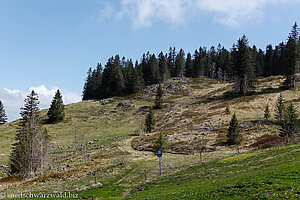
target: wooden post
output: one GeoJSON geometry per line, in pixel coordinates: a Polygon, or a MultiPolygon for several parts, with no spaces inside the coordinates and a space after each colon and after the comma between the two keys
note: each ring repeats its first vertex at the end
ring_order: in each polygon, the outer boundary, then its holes
{"type": "Polygon", "coordinates": [[[239,154],[239,145],[237,143],[237,150],[239,154]]]}
{"type": "Polygon", "coordinates": [[[201,164],[203,162],[202,153],[202,149],[200,152],[200,156],[201,164]]]}
{"type": "Polygon", "coordinates": [[[97,184],[97,181],[96,172],[95,170],[94,175],[95,184],[97,184]]]}
{"type": "Polygon", "coordinates": [[[8,198],[8,185],[6,183],[6,198],[8,198]]]}
{"type": "Polygon", "coordinates": [[[145,180],[146,182],[147,178],[147,173],[146,172],[148,171],[144,170],[145,180]]]}

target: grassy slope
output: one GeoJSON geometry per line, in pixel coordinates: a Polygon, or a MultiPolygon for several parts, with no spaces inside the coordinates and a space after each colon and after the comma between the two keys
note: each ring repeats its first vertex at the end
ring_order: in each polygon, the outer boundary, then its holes
{"type": "MultiPolygon", "coordinates": [[[[83,197],[108,197],[113,196],[120,197],[128,195],[132,190],[144,182],[144,170],[147,170],[147,181],[150,182],[158,178],[157,159],[151,152],[134,151],[131,147],[132,133],[138,133],[140,120],[145,117],[136,111],[142,106],[151,105],[151,101],[141,94],[142,98],[128,97],[128,99],[134,103],[135,107],[125,110],[115,110],[117,103],[125,98],[120,98],[110,104],[101,105],[96,101],[88,101],[72,104],[66,106],[66,118],[64,122],[53,125],[44,125],[52,137],[52,145],[60,147],[51,152],[53,160],[53,168],[50,176],[37,180],[23,182],[17,181],[0,183],[0,194],[4,192],[5,184],[9,183],[9,189],[11,193],[20,191],[27,192],[46,192],[73,191],[83,197]],[[85,161],[81,152],[77,153],[74,144],[74,131],[76,126],[77,134],[83,134],[85,142],[95,139],[101,140],[88,147],[89,158],[85,161]],[[97,181],[104,185],[100,187],[93,184],[94,177],[91,173],[98,170],[97,181]],[[91,147],[94,145],[105,146],[103,150],[91,147]],[[105,110],[105,114],[96,115],[100,109],[105,110]],[[115,136],[121,137],[120,141],[114,141],[115,136]]],[[[244,147],[256,141],[257,137],[266,134],[277,134],[278,131],[276,125],[262,121],[263,110],[267,103],[274,106],[277,96],[282,92],[287,101],[294,101],[297,109],[299,102],[297,93],[292,91],[282,91],[278,87],[283,80],[279,77],[260,79],[260,84],[255,94],[249,96],[230,99],[223,98],[223,94],[231,89],[231,85],[227,83],[220,83],[216,80],[206,79],[195,79],[191,82],[183,84],[194,90],[180,90],[173,93],[165,100],[165,108],[160,111],[156,111],[158,130],[175,134],[173,136],[185,140],[191,140],[205,132],[212,141],[226,131],[230,116],[223,113],[227,104],[230,105],[231,110],[237,113],[240,123],[250,123],[254,126],[242,129],[245,139],[244,147]],[[203,131],[201,123],[213,120],[212,125],[219,128],[215,130],[203,131]],[[219,118],[223,119],[225,123],[218,127],[219,118]],[[189,130],[194,131],[196,135],[186,134],[189,130]],[[252,122],[258,119],[258,123],[252,122]]],[[[199,163],[198,154],[192,155],[164,154],[163,163],[164,175],[170,175],[199,163]]],[[[0,165],[7,165],[11,147],[17,128],[17,123],[13,122],[0,127],[0,165]]],[[[217,146],[217,151],[205,154],[203,159],[207,162],[225,157],[234,153],[232,147],[217,146]]],[[[230,165],[213,162],[197,167],[207,171],[201,177],[207,173],[213,177],[214,168],[223,171],[223,166],[230,165]]],[[[213,183],[208,184],[211,178],[207,178],[207,182],[203,182],[198,184],[209,185],[213,189],[213,183]]],[[[45,120],[47,110],[43,110],[41,114],[45,120]]],[[[193,174],[192,168],[178,174],[191,172],[193,174]]],[[[134,194],[138,196],[144,194],[139,192],[134,194]]],[[[162,178],[158,183],[168,178],[162,178]]],[[[247,170],[246,166],[240,170],[247,170]]],[[[148,185],[155,189],[153,184],[148,185]]],[[[224,184],[228,179],[224,178],[224,184]]],[[[169,187],[172,188],[172,180],[169,187]]],[[[192,186],[193,181],[189,181],[192,186]]]]}
{"type": "Polygon", "coordinates": [[[300,198],[300,145],[295,145],[269,150],[248,152],[219,160],[200,165],[196,165],[187,169],[172,175],[163,177],[153,182],[139,186],[128,199],[219,199],[295,199],[300,198]]]}

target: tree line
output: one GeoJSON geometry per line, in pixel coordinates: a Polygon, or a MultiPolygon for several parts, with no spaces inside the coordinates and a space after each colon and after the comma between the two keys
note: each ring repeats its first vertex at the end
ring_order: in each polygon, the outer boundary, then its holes
{"type": "Polygon", "coordinates": [[[96,99],[102,99],[110,97],[127,95],[135,93],[152,84],[162,83],[171,77],[191,77],[196,78],[204,76],[221,80],[234,82],[234,88],[237,93],[244,95],[257,83],[256,79],[259,77],[265,77],[275,75],[285,75],[285,87],[290,88],[295,87],[295,75],[299,67],[299,40],[299,29],[296,22],[291,30],[286,42],[282,42],[274,47],[271,45],[267,45],[266,50],[258,49],[255,45],[250,47],[247,37],[244,35],[234,44],[230,51],[221,46],[220,44],[216,47],[212,46],[209,50],[205,47],[201,47],[192,54],[190,53],[185,54],[183,49],[176,51],[175,47],[170,47],[169,52],[165,53],[161,52],[158,56],[149,52],[145,53],[140,60],[133,63],[132,59],[120,58],[119,55],[109,58],[104,68],[98,63],[96,69],[89,68],[84,86],[82,95],[83,100],[96,99]]]}

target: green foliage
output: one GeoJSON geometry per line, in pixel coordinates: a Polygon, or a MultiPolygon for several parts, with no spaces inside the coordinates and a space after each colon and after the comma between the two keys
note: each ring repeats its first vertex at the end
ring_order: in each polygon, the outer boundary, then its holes
{"type": "Polygon", "coordinates": [[[248,40],[244,34],[243,37],[238,40],[237,45],[233,46],[232,56],[233,70],[236,77],[235,84],[235,89],[238,93],[242,95],[246,95],[247,91],[248,91],[249,87],[253,86],[255,79],[254,69],[253,62],[250,49],[248,45],[248,40]]]}
{"type": "Polygon", "coordinates": [[[284,137],[286,137],[288,143],[289,140],[289,137],[293,135],[298,133],[299,129],[298,124],[298,114],[297,114],[293,104],[291,103],[290,103],[285,110],[283,120],[281,124],[280,132],[279,136],[284,137]]]}
{"type": "Polygon", "coordinates": [[[282,120],[283,120],[284,112],[284,99],[282,95],[281,93],[277,101],[275,109],[275,118],[278,123],[281,124],[282,120]]]}
{"type": "Polygon", "coordinates": [[[174,76],[177,77],[182,77],[184,76],[185,62],[185,57],[184,57],[185,55],[183,49],[180,49],[180,50],[176,57],[175,62],[174,76]]]}
{"type": "Polygon", "coordinates": [[[46,129],[42,129],[40,122],[40,118],[38,114],[39,110],[38,105],[38,95],[32,90],[25,100],[25,104],[21,111],[22,120],[20,124],[20,128],[16,136],[16,142],[13,146],[12,152],[10,157],[10,161],[11,173],[21,174],[23,178],[28,177],[32,177],[38,175],[42,175],[47,166],[48,162],[49,137],[46,129]]]}
{"type": "Polygon", "coordinates": [[[162,150],[165,150],[166,149],[165,140],[164,134],[160,132],[158,137],[155,142],[153,148],[154,153],[156,154],[158,149],[162,150]]]}
{"type": "Polygon", "coordinates": [[[242,139],[242,135],[240,133],[239,125],[235,112],[234,115],[232,117],[228,131],[227,136],[228,140],[227,138],[227,144],[232,145],[237,144],[237,145],[241,143],[242,139]]]}
{"type": "Polygon", "coordinates": [[[64,106],[62,98],[62,96],[59,90],[57,90],[55,96],[54,96],[49,109],[48,114],[47,112],[48,118],[48,122],[51,123],[55,123],[63,121],[65,116],[64,106]]]}
{"type": "Polygon", "coordinates": [[[162,87],[160,83],[157,88],[155,100],[155,104],[154,108],[157,109],[162,109],[163,93],[162,87]]]}
{"type": "Polygon", "coordinates": [[[288,41],[285,48],[284,53],[284,63],[285,73],[286,79],[284,83],[287,88],[295,88],[295,76],[299,68],[300,62],[300,52],[299,29],[297,23],[295,23],[288,38],[288,41]]]}
{"type": "Polygon", "coordinates": [[[7,122],[7,118],[4,107],[3,103],[2,103],[0,99],[0,125],[5,124],[7,122]]]}
{"type": "Polygon", "coordinates": [[[155,119],[152,107],[151,109],[150,109],[145,121],[145,125],[146,129],[145,131],[149,133],[150,132],[154,129],[155,123],[155,119]]]}
{"type": "Polygon", "coordinates": [[[269,106],[267,103],[267,105],[264,112],[264,117],[267,121],[271,116],[270,109],[269,110],[269,106]]]}

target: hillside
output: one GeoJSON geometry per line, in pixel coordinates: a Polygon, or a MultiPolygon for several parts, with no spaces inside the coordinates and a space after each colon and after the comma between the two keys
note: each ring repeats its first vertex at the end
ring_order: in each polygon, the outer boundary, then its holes
{"type": "MultiPolygon", "coordinates": [[[[271,176],[274,170],[274,181],[281,180],[280,177],[290,173],[291,181],[287,183],[283,181],[276,184],[280,187],[286,184],[296,184],[299,170],[299,145],[272,150],[248,152],[256,148],[270,146],[272,142],[283,140],[278,137],[278,126],[272,122],[273,115],[270,120],[263,120],[264,109],[268,103],[273,113],[274,105],[281,92],[287,102],[293,102],[298,110],[300,102],[298,92],[280,89],[283,77],[278,76],[260,79],[255,91],[247,96],[241,97],[234,96],[231,92],[232,84],[213,79],[203,78],[196,79],[188,78],[173,78],[167,81],[164,85],[165,96],[162,110],[155,110],[157,124],[153,133],[140,135],[140,127],[145,118],[147,107],[152,105],[156,86],[149,86],[143,91],[137,94],[125,97],[121,97],[100,101],[86,101],[66,106],[66,118],[63,122],[56,124],[44,124],[51,137],[51,151],[52,165],[47,175],[41,178],[23,181],[15,177],[0,179],[0,194],[4,194],[7,184],[9,193],[28,192],[49,192],[53,193],[65,191],[77,193],[82,197],[128,197],[133,192],[133,199],[152,197],[161,193],[175,195],[174,191],[178,191],[178,195],[192,195],[191,191],[198,190],[195,196],[201,196],[203,192],[212,195],[217,189],[220,193],[220,198],[237,191],[236,185],[246,177],[250,180],[244,184],[243,189],[248,184],[253,185],[258,174],[264,174],[266,179],[271,176]],[[236,151],[235,147],[223,145],[231,116],[225,113],[226,106],[230,107],[232,113],[236,113],[241,126],[244,141],[241,147],[242,155],[234,155],[236,151]],[[152,152],[153,143],[159,132],[165,133],[168,149],[163,155],[163,177],[155,181],[159,176],[157,159],[152,152]],[[206,149],[204,155],[204,164],[200,166],[199,151],[199,143],[206,141],[206,149]],[[231,181],[229,174],[238,173],[239,179],[222,192],[218,190],[231,181]],[[203,171],[209,171],[206,175],[207,179],[198,182],[193,179],[202,175],[203,171]],[[168,187],[169,191],[156,189],[156,185],[168,187]],[[209,192],[198,189],[204,185],[209,185],[209,192]],[[174,184],[186,182],[185,189],[179,190],[180,185],[174,184]],[[214,177],[219,186],[214,189],[214,177]],[[255,169],[252,175],[247,173],[251,169],[255,169]],[[146,171],[146,180],[149,184],[144,185],[146,171]],[[285,166],[288,161],[291,166],[285,166]],[[234,157],[225,158],[230,155],[234,157]]],[[[5,171],[8,167],[9,156],[17,129],[18,121],[0,126],[0,167],[0,176],[5,177],[5,171]]],[[[300,193],[296,186],[288,198],[300,193]]],[[[45,119],[47,110],[42,110],[40,115],[45,119]]],[[[250,196],[245,190],[245,198],[250,196]]]]}

